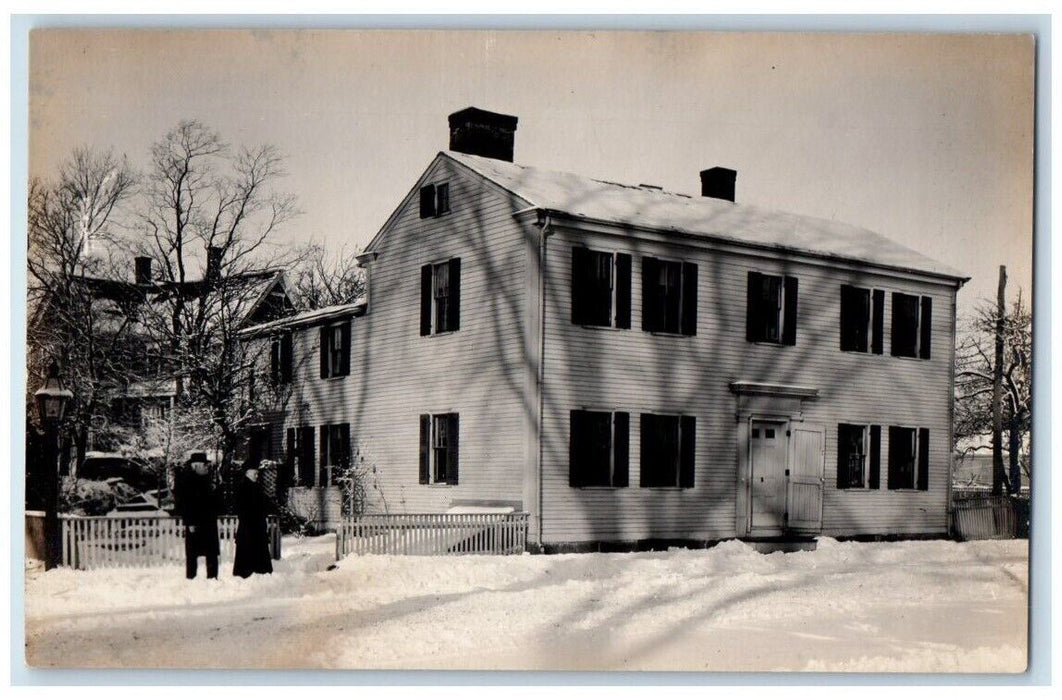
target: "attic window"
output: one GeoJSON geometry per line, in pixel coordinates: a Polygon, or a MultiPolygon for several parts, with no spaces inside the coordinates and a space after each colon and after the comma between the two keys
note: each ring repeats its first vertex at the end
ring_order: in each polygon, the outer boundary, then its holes
{"type": "Polygon", "coordinates": [[[449,189],[448,183],[444,182],[442,183],[425,185],[420,188],[420,218],[431,218],[441,216],[450,212],[449,189]]]}

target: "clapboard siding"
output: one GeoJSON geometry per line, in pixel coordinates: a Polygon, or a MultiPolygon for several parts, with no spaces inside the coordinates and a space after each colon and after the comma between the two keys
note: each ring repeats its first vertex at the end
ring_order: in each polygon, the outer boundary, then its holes
{"type": "Polygon", "coordinates": [[[826,462],[823,528],[829,534],[946,531],[946,498],[949,458],[950,373],[954,287],[867,272],[845,271],[803,260],[784,260],[561,229],[549,241],[547,269],[543,438],[543,541],[550,542],[667,537],[707,539],[734,536],[737,480],[736,400],[728,384],[741,380],[817,387],[819,400],[806,402],[805,421],[826,427],[826,462]],[[836,425],[841,422],[928,427],[931,432],[929,491],[886,491],[887,438],[883,439],[881,491],[837,491],[836,486],[836,425]],[[890,357],[888,340],[892,296],[886,294],[884,355],[844,353],[839,350],[840,284],[854,284],[933,297],[932,360],[890,357]],[[572,243],[632,254],[631,330],[580,327],[570,324],[570,271],[572,243]],[[569,410],[583,408],[630,411],[630,488],[578,489],[568,486],[569,410]],[[643,412],[684,413],[697,418],[695,487],[691,490],[638,488],[640,431],[634,415],[643,412]],[[641,332],[641,257],[646,254],[698,263],[698,321],[696,337],[641,332]],[[745,339],[746,280],[750,270],[799,278],[798,338],[794,347],[748,343],[745,339]]]}
{"type": "Polygon", "coordinates": [[[439,159],[412,190],[375,244],[376,259],[369,265],[369,313],[352,321],[351,375],[344,378],[319,378],[319,328],[299,330],[295,345],[298,364],[286,427],[349,422],[356,455],[364,458],[370,507],[375,512],[442,512],[456,499],[521,500],[523,496],[527,406],[525,309],[526,241],[512,214],[526,204],[480,182],[451,162],[439,159]],[[461,257],[460,330],[422,338],[419,333],[421,265],[461,257]],[[453,412],[460,414],[459,484],[455,485],[422,485],[418,483],[419,414],[453,412]],[[419,184],[449,181],[451,213],[437,218],[419,219],[419,184]]]}

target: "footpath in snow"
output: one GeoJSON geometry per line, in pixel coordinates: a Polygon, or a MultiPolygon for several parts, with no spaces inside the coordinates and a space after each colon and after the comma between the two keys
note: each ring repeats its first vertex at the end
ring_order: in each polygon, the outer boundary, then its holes
{"type": "Polygon", "coordinates": [[[1026,667],[1028,558],[1027,541],[856,543],[821,540],[816,551],[764,555],[735,540],[709,549],[650,553],[491,557],[349,557],[332,567],[333,538],[286,539],[274,576],[234,579],[224,564],[220,581],[186,581],[179,566],[95,571],[31,570],[26,573],[26,651],[28,664],[39,667],[609,670],[951,672],[1021,672],[1026,667]]]}

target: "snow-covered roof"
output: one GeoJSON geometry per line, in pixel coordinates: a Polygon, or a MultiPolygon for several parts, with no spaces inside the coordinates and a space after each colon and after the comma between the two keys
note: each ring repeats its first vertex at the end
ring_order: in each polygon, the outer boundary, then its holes
{"type": "Polygon", "coordinates": [[[251,326],[241,331],[241,335],[248,337],[265,334],[271,331],[302,326],[311,326],[335,319],[361,315],[365,312],[366,304],[365,299],[359,299],[354,302],[346,304],[329,306],[299,313],[269,322],[251,326]]]}
{"type": "Polygon", "coordinates": [[[958,281],[970,279],[966,275],[872,231],[840,222],[767,209],[708,197],[697,197],[665,191],[655,187],[626,185],[563,172],[552,171],[451,151],[440,153],[526,201],[529,207],[565,214],[574,218],[691,235],[760,248],[808,253],[821,257],[872,264],[898,270],[926,273],[958,281]]]}

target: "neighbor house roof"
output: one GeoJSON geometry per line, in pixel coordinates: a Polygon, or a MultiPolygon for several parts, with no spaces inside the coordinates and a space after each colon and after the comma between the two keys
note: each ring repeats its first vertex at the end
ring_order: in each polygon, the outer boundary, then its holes
{"type": "Polygon", "coordinates": [[[806,253],[819,257],[872,264],[897,270],[925,273],[958,281],[969,280],[968,276],[872,231],[840,222],[767,209],[718,199],[667,192],[655,187],[626,185],[569,173],[552,171],[447,150],[439,155],[455,161],[527,202],[530,207],[585,220],[682,234],[768,249],[806,253]]]}
{"type": "Polygon", "coordinates": [[[318,325],[334,320],[364,315],[367,305],[362,298],[352,303],[330,306],[299,313],[269,322],[247,327],[240,332],[241,336],[250,337],[267,334],[273,331],[290,328],[318,325]]]}

